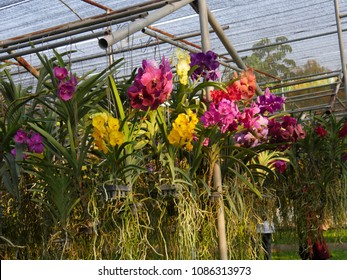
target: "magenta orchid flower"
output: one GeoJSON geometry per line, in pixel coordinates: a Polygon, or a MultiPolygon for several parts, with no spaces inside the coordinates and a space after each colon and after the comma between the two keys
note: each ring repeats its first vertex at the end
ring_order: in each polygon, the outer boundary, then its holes
{"type": "Polygon", "coordinates": [[[62,81],[59,83],[58,90],[58,95],[62,100],[66,101],[70,100],[73,96],[73,95],[76,90],[76,86],[74,81],[72,80],[68,80],[66,81],[62,81]]]}
{"type": "Polygon", "coordinates": [[[285,161],[281,160],[278,160],[274,162],[274,166],[279,172],[281,175],[287,168],[287,163],[285,161]]]}
{"type": "Polygon", "coordinates": [[[239,113],[238,107],[235,102],[225,99],[223,99],[216,105],[213,103],[210,104],[209,110],[205,112],[203,116],[200,119],[203,124],[205,128],[212,126],[216,124],[220,127],[222,133],[226,133],[228,131],[233,131],[237,129],[236,117],[239,113]]]}
{"type": "Polygon", "coordinates": [[[268,88],[267,87],[263,95],[257,97],[257,103],[260,109],[260,113],[263,114],[267,112],[271,114],[282,109],[282,107],[285,102],[285,98],[272,94],[268,88]]]}
{"type": "Polygon", "coordinates": [[[136,109],[140,109],[146,112],[148,108],[151,110],[155,110],[163,103],[168,99],[172,91],[173,84],[172,78],[173,76],[170,68],[170,64],[168,60],[163,57],[161,64],[158,66],[156,62],[152,60],[143,60],[142,64],[142,68],[139,69],[137,74],[132,85],[128,88],[128,96],[131,102],[131,106],[136,109]]]}
{"type": "MultiPolygon", "coordinates": [[[[36,153],[41,154],[44,150],[43,138],[42,137],[38,132],[35,132],[31,131],[28,133],[21,128],[20,127],[13,138],[15,142],[23,145],[23,150],[28,150],[33,153],[36,153]]],[[[11,154],[15,156],[17,152],[15,148],[11,150],[11,154]]],[[[27,154],[23,152],[23,159],[27,158],[27,154]]]]}
{"type": "Polygon", "coordinates": [[[30,138],[28,138],[27,142],[29,149],[30,152],[32,152],[40,154],[44,151],[44,146],[42,142],[43,140],[42,136],[39,133],[35,132],[34,134],[33,132],[30,138]]]}
{"type": "Polygon", "coordinates": [[[60,81],[61,81],[67,77],[68,75],[68,70],[64,67],[60,67],[56,66],[58,67],[54,67],[53,72],[54,70],[54,76],[60,81]]]}
{"type": "Polygon", "coordinates": [[[54,73],[55,77],[59,80],[58,89],[58,97],[64,101],[68,101],[72,98],[75,91],[76,91],[76,87],[78,82],[76,77],[70,72],[70,75],[68,75],[68,70],[64,67],[54,67],[54,73]]]}
{"type": "Polygon", "coordinates": [[[14,137],[14,141],[18,143],[24,143],[28,140],[28,136],[26,132],[21,128],[19,129],[18,129],[14,137]]]}

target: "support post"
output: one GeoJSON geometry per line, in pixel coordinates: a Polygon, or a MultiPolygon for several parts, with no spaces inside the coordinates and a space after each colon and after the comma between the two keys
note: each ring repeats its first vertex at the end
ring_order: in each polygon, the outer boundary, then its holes
{"type": "Polygon", "coordinates": [[[345,101],[346,106],[347,104],[347,78],[346,61],[344,49],[344,45],[342,33],[341,23],[340,18],[339,5],[338,0],[336,0],[334,1],[335,9],[335,13],[337,29],[339,43],[340,55],[341,61],[341,65],[343,76],[344,85],[345,101]]]}
{"type": "MultiPolygon", "coordinates": [[[[163,43],[168,43],[172,45],[193,53],[201,52],[202,48],[201,47],[195,44],[186,44],[190,42],[188,42],[184,40],[180,40],[181,36],[177,37],[173,37],[165,35],[161,35],[163,34],[155,32],[148,28],[144,28],[142,31],[143,33],[153,37],[160,40],[159,42],[151,43],[147,44],[147,47],[154,45],[157,45],[163,43]],[[194,45],[194,47],[191,46],[194,45]]],[[[243,70],[235,66],[233,66],[223,61],[219,61],[220,64],[224,66],[232,69],[237,71],[241,71],[243,70]]],[[[136,47],[131,47],[132,50],[136,49],[136,47]]],[[[219,53],[216,55],[220,57],[219,53]]],[[[126,49],[122,49],[123,52],[126,49]]],[[[201,35],[201,33],[198,34],[201,35]]]]}
{"type": "Polygon", "coordinates": [[[207,52],[211,48],[210,44],[210,40],[208,24],[208,18],[207,9],[206,0],[198,0],[199,15],[201,36],[202,50],[203,52],[207,52]]]}
{"type": "MultiPolygon", "coordinates": [[[[244,70],[247,70],[247,67],[238,54],[236,50],[228,39],[223,31],[223,30],[211,11],[207,8],[207,11],[208,21],[211,26],[215,32],[219,39],[235,62],[238,67],[244,70]]],[[[256,86],[256,91],[258,95],[263,95],[263,93],[258,84],[256,86]]],[[[199,8],[196,4],[196,3],[191,4],[198,14],[199,12],[199,8]]]]}
{"type": "MultiPolygon", "coordinates": [[[[214,186],[217,190],[218,194],[217,205],[217,224],[218,234],[219,254],[221,260],[228,260],[227,251],[227,246],[226,233],[225,222],[224,203],[223,199],[222,178],[219,158],[213,166],[213,182],[214,186]]],[[[207,9],[206,0],[198,0],[198,4],[199,14],[201,33],[202,51],[207,52],[210,48],[210,40],[208,24],[208,16],[207,9]]],[[[211,88],[206,88],[206,94],[208,102],[212,101],[211,100],[210,92],[211,88]]]]}
{"type": "Polygon", "coordinates": [[[214,166],[213,173],[213,181],[214,185],[217,189],[218,194],[217,203],[217,220],[218,238],[218,242],[220,259],[223,260],[228,260],[228,252],[227,241],[226,232],[225,219],[224,202],[223,197],[222,180],[220,164],[220,160],[218,159],[214,166]]]}

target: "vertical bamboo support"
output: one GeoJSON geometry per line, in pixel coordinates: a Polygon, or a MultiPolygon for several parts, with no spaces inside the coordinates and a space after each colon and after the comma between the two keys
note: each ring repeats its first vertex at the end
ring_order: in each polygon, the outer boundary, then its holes
{"type": "Polygon", "coordinates": [[[337,31],[339,43],[340,55],[342,72],[343,72],[344,89],[345,97],[345,104],[347,104],[347,76],[346,61],[345,54],[343,37],[342,32],[341,22],[340,18],[339,5],[338,0],[336,0],[334,1],[335,11],[336,23],[337,27],[337,31]]]}
{"type": "MultiPolygon", "coordinates": [[[[226,229],[225,226],[224,203],[223,201],[222,178],[219,159],[218,159],[213,168],[213,180],[214,186],[219,194],[217,201],[217,219],[218,237],[219,251],[220,259],[224,260],[228,260],[227,251],[226,229]]],[[[203,52],[207,52],[210,48],[210,43],[208,23],[208,18],[206,0],[198,0],[198,8],[200,23],[201,32],[202,50],[203,52]]],[[[206,88],[206,96],[209,103],[211,100],[210,93],[211,88],[206,88]]]]}
{"type": "MultiPolygon", "coordinates": [[[[218,37],[220,41],[233,59],[238,67],[244,70],[248,70],[246,65],[238,54],[236,50],[225,34],[222,28],[218,22],[215,18],[212,12],[206,7],[207,13],[208,22],[211,26],[215,33],[218,37]]],[[[259,95],[263,95],[263,93],[261,89],[257,83],[256,88],[256,93],[259,95]]],[[[193,8],[197,8],[196,7],[195,3],[192,4],[193,8]]]]}
{"type": "Polygon", "coordinates": [[[220,259],[223,260],[228,260],[227,247],[226,229],[225,222],[224,203],[223,198],[222,181],[220,165],[220,161],[219,160],[215,163],[214,167],[213,174],[214,181],[213,181],[219,195],[217,201],[217,217],[218,239],[219,249],[220,259]]]}

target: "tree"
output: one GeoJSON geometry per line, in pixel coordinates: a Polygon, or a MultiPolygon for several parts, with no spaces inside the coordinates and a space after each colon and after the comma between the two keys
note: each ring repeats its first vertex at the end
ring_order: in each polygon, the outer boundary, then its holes
{"type": "Polygon", "coordinates": [[[324,105],[328,105],[332,101],[331,96],[327,96],[326,92],[330,92],[333,93],[335,87],[332,83],[330,78],[316,80],[314,79],[310,80],[304,77],[308,76],[330,72],[331,70],[321,65],[314,59],[310,59],[302,66],[297,66],[293,71],[298,79],[296,79],[297,84],[290,87],[291,92],[287,94],[287,97],[294,97],[293,101],[287,103],[288,107],[286,108],[309,108],[312,106],[324,105]],[[311,95],[311,97],[315,97],[317,98],[305,99],[301,99],[299,98],[306,95],[311,95]]]}
{"type": "Polygon", "coordinates": [[[268,38],[261,39],[260,41],[253,45],[254,49],[252,55],[246,58],[246,64],[250,67],[254,68],[256,73],[257,81],[261,83],[262,82],[267,82],[275,80],[273,77],[277,77],[282,79],[294,76],[292,69],[296,67],[296,64],[294,60],[286,58],[287,54],[292,52],[292,47],[288,44],[284,43],[288,40],[285,36],[282,36],[275,38],[275,42],[273,42],[268,38]],[[265,75],[259,72],[265,73],[270,75],[265,75]]]}
{"type": "Polygon", "coordinates": [[[332,71],[324,66],[321,66],[317,61],[313,59],[309,59],[302,67],[298,66],[294,71],[297,77],[298,76],[302,76],[314,74],[318,74],[327,72],[332,71]]]}

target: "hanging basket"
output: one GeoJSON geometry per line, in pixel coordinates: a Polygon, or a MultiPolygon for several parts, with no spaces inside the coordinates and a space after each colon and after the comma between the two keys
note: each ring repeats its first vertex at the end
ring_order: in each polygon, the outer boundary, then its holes
{"type": "Polygon", "coordinates": [[[181,187],[177,185],[173,184],[164,184],[159,186],[161,192],[161,196],[164,197],[171,197],[178,198],[179,194],[180,190],[181,192],[181,187]]]}
{"type": "Polygon", "coordinates": [[[104,185],[104,187],[106,191],[107,196],[107,200],[119,199],[123,199],[127,198],[130,194],[131,192],[131,188],[130,186],[122,185],[104,185]]]}

